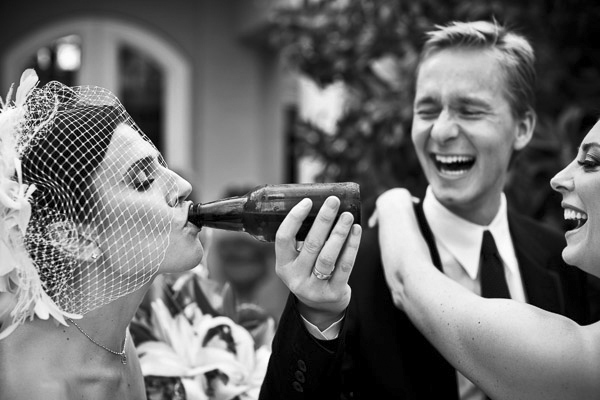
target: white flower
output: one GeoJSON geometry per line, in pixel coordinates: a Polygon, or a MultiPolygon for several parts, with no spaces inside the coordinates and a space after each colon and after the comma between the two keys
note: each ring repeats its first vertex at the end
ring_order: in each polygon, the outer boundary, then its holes
{"type": "Polygon", "coordinates": [[[241,399],[257,399],[266,370],[271,351],[267,345],[254,350],[254,339],[247,330],[236,324],[229,318],[221,316],[215,317],[202,313],[196,303],[189,304],[184,311],[173,317],[161,299],[153,301],[151,318],[153,332],[158,341],[146,341],[137,348],[143,375],[150,376],[181,377],[188,399],[210,399],[229,400],[237,396],[241,399]]]}

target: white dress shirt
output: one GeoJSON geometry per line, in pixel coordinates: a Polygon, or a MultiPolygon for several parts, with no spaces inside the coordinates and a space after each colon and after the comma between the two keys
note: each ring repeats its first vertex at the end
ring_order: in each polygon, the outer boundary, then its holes
{"type": "MultiPolygon", "coordinates": [[[[480,252],[484,230],[489,230],[493,236],[503,263],[508,287],[512,299],[525,302],[525,294],[512,240],[510,235],[507,216],[506,198],[503,193],[499,210],[491,223],[487,226],[478,225],[465,220],[445,208],[435,197],[429,186],[423,201],[423,210],[434,237],[441,261],[444,273],[464,287],[477,294],[481,295],[481,289],[479,272],[480,268],[480,252]]],[[[470,381],[457,371],[457,376],[460,400],[484,400],[486,395],[470,381]]]]}

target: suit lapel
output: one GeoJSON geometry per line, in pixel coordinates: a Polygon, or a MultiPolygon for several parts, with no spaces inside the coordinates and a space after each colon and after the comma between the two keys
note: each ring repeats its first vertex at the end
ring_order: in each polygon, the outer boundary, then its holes
{"type": "Polygon", "coordinates": [[[547,268],[549,262],[547,253],[544,249],[543,237],[540,237],[540,230],[532,230],[529,223],[523,222],[519,216],[509,212],[508,215],[509,226],[520,270],[527,301],[528,303],[549,311],[560,313],[565,313],[565,307],[564,294],[561,287],[558,273],[547,268]]]}

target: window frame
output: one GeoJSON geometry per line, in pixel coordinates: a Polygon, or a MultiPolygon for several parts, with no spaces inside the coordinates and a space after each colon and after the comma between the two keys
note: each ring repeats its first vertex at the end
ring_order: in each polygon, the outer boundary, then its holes
{"type": "Polygon", "coordinates": [[[192,127],[192,73],[191,62],[176,47],[156,33],[137,24],[104,17],[79,17],[66,20],[60,20],[42,27],[23,38],[10,47],[3,58],[3,83],[18,82],[22,67],[37,50],[58,38],[72,34],[80,36],[82,40],[82,65],[76,77],[76,84],[97,85],[111,90],[119,97],[120,78],[118,74],[118,49],[122,44],[135,48],[153,58],[164,72],[165,86],[163,103],[164,111],[163,127],[161,127],[163,148],[162,152],[171,168],[183,174],[193,172],[192,127]]]}

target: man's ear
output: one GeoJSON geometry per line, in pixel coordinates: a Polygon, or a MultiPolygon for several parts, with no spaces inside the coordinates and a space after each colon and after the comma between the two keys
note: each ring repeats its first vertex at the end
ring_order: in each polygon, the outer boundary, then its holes
{"type": "Polygon", "coordinates": [[[536,123],[537,118],[536,113],[532,110],[527,110],[525,114],[518,123],[515,141],[512,148],[516,151],[522,150],[532,139],[536,123]]]}

